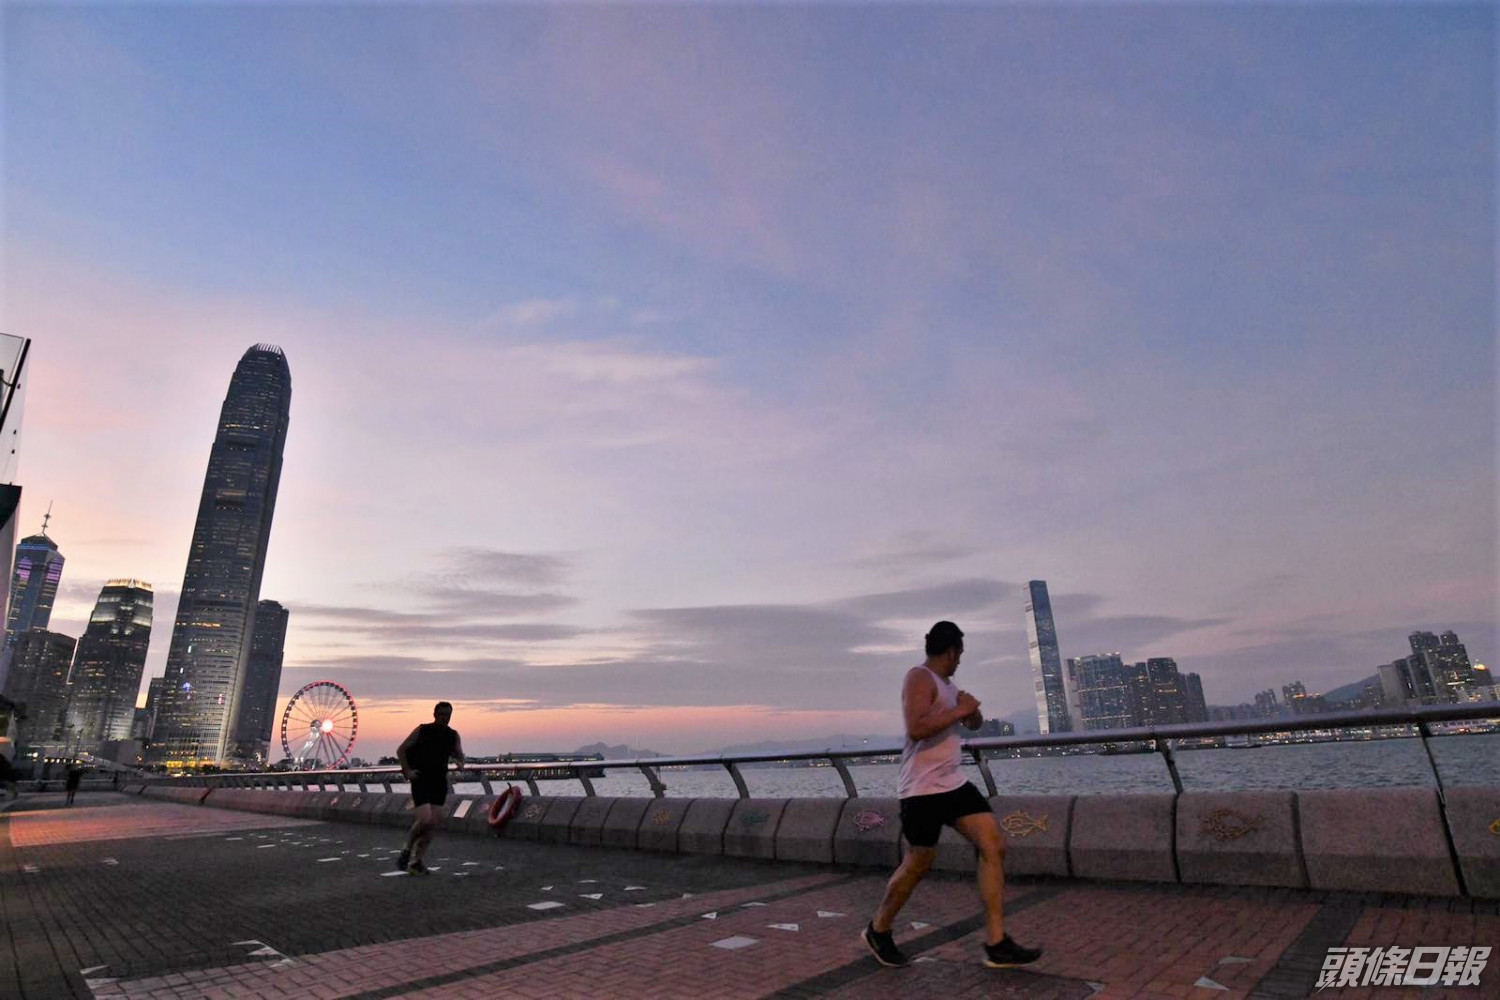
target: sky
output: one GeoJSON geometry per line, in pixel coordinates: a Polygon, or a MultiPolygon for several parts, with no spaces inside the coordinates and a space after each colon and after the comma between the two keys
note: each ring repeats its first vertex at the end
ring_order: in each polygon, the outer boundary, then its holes
{"type": "Polygon", "coordinates": [[[569,749],[598,740],[680,754],[763,740],[900,733],[899,686],[933,620],[954,619],[969,635],[957,680],[993,715],[1035,720],[1022,597],[1028,579],[1049,582],[1062,655],[1170,656],[1201,677],[1210,704],[1235,704],[1297,680],[1326,691],[1405,654],[1410,631],[1454,629],[1480,663],[1497,656],[1496,9],[1478,4],[258,5],[252,4],[5,4],[0,169],[0,330],[33,339],[20,455],[21,529],[48,528],[68,561],[51,628],[76,636],[106,578],[152,581],[159,609],[146,676],[161,674],[217,413],[237,359],[254,343],[279,344],[294,377],[290,427],[262,593],[291,610],[281,700],[314,679],[344,683],[361,707],[356,756],[388,754],[437,699],[450,699],[469,753],[569,749]]]}

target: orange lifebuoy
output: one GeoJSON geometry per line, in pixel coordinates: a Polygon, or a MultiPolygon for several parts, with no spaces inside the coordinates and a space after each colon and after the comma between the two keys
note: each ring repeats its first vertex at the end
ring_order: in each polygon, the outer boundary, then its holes
{"type": "Polygon", "coordinates": [[[515,814],[522,798],[520,790],[514,786],[510,786],[496,798],[489,809],[488,822],[493,832],[498,833],[505,827],[515,814]]]}

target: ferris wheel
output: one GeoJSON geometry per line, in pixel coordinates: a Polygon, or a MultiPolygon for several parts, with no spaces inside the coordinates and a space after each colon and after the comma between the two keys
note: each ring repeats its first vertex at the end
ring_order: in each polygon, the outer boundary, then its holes
{"type": "Polygon", "coordinates": [[[300,767],[331,768],[347,761],[357,733],[357,707],[352,697],[344,687],[332,681],[318,681],[306,685],[293,696],[283,712],[280,730],[281,744],[286,755],[300,767]]]}

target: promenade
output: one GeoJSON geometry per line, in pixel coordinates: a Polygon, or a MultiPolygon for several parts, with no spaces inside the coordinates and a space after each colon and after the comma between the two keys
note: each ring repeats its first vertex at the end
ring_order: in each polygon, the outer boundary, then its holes
{"type": "MultiPolygon", "coordinates": [[[[919,888],[897,925],[897,940],[915,962],[901,971],[879,968],[857,937],[882,890],[888,871],[710,856],[673,855],[439,834],[426,878],[391,873],[401,834],[391,827],[307,820],[91,792],[64,810],[60,794],[28,794],[0,816],[0,998],[487,998],[493,997],[838,998],[1300,998],[1310,996],[1329,946],[1500,945],[1500,901],[1052,879],[1014,879],[1007,890],[1008,927],[1017,939],[1046,948],[1044,959],[1026,970],[988,970],[980,964],[981,924],[971,878],[935,873],[919,888]]],[[[1327,989],[1322,997],[1500,997],[1500,960],[1492,958],[1477,987],[1327,989]]]]}

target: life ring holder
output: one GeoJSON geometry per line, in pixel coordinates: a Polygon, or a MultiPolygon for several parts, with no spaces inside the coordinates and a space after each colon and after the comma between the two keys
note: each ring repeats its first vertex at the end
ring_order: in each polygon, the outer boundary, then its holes
{"type": "Polygon", "coordinates": [[[520,790],[514,786],[508,786],[505,791],[500,794],[490,806],[488,814],[488,823],[493,833],[500,833],[515,815],[518,810],[522,797],[520,790]]]}

